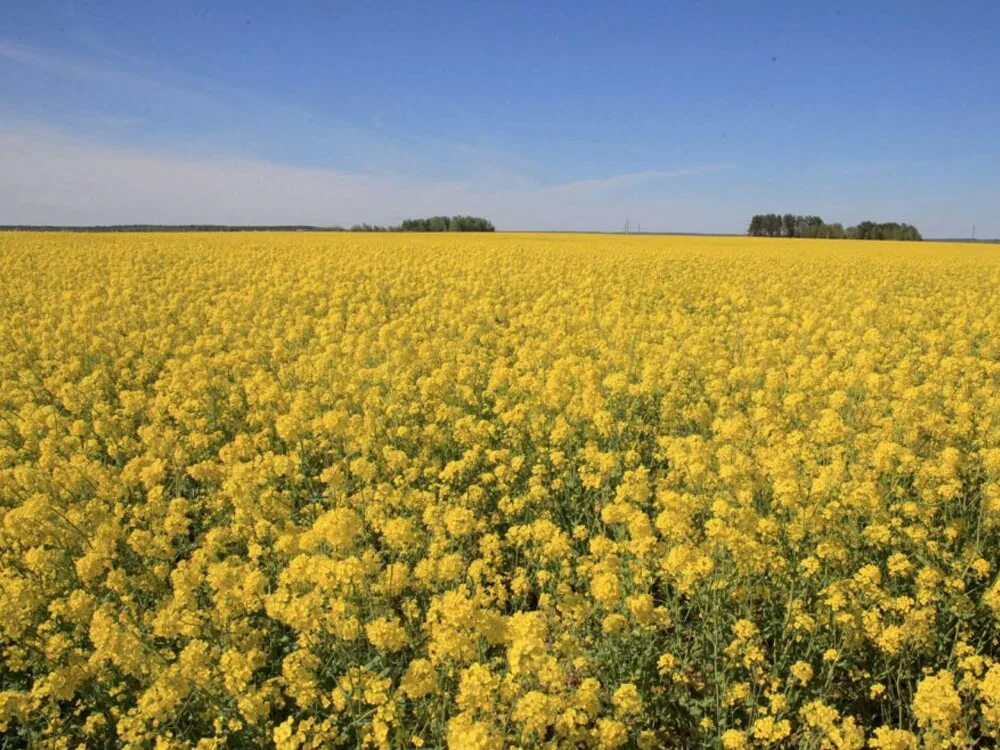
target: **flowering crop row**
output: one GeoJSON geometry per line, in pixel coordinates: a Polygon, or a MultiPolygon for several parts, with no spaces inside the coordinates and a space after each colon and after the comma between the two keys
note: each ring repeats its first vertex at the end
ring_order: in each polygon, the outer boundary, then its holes
{"type": "Polygon", "coordinates": [[[553,235],[460,236],[273,234],[66,235],[0,234],[0,744],[57,747],[501,747],[956,748],[996,742],[1000,723],[1000,252],[959,245],[553,235]]]}

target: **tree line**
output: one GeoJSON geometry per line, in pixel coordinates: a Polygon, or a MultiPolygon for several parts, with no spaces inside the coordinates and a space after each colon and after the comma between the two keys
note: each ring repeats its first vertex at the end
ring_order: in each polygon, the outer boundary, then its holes
{"type": "Polygon", "coordinates": [[[453,217],[443,216],[405,220],[398,226],[388,226],[368,224],[356,224],[346,228],[342,226],[282,225],[214,225],[202,224],[180,225],[164,225],[148,224],[81,226],[32,225],[10,225],[0,226],[0,231],[58,231],[81,232],[220,232],[261,231],[292,231],[315,232],[325,231],[378,232],[494,232],[494,225],[485,218],[459,215],[453,217]]]}
{"type": "Polygon", "coordinates": [[[747,232],[750,236],[880,240],[893,240],[916,241],[922,240],[921,234],[915,226],[904,223],[863,221],[856,225],[845,228],[839,223],[826,224],[820,216],[806,216],[787,214],[781,215],[773,214],[759,214],[752,217],[747,232]]]}
{"type": "Polygon", "coordinates": [[[434,216],[426,218],[404,219],[399,226],[385,226],[364,224],[351,226],[349,231],[390,232],[491,232],[495,231],[494,225],[485,218],[469,216],[457,215],[452,217],[446,216],[434,216]]]}
{"type": "Polygon", "coordinates": [[[469,216],[458,215],[453,217],[443,216],[436,216],[424,219],[407,219],[403,221],[399,229],[403,231],[412,231],[416,232],[423,231],[435,232],[446,231],[458,231],[491,232],[495,231],[493,224],[485,218],[469,216]]]}

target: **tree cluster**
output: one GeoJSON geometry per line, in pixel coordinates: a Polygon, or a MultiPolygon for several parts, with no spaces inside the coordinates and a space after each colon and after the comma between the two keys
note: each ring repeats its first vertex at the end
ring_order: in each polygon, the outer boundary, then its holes
{"type": "Polygon", "coordinates": [[[903,223],[890,222],[880,223],[865,221],[846,229],[839,223],[826,224],[820,216],[805,216],[789,214],[779,215],[774,213],[753,215],[747,231],[750,236],[843,239],[899,240],[921,240],[922,236],[915,226],[903,223]]]}
{"type": "Polygon", "coordinates": [[[453,217],[443,216],[437,216],[419,219],[405,219],[398,229],[407,232],[432,232],[459,231],[490,232],[495,231],[494,225],[485,218],[458,215],[453,217]]]}
{"type": "Polygon", "coordinates": [[[843,226],[838,223],[834,224],[827,224],[818,216],[802,216],[789,214],[781,215],[774,213],[754,215],[748,228],[748,233],[752,236],[781,237],[844,238],[845,232],[843,226]]]}
{"type": "MultiPolygon", "coordinates": [[[[495,232],[493,224],[485,218],[458,215],[453,217],[443,216],[435,216],[426,218],[406,219],[398,226],[388,226],[365,224],[352,225],[348,231],[358,232],[495,232]]],[[[342,229],[339,227],[332,227],[334,231],[342,229]]]]}
{"type": "Polygon", "coordinates": [[[922,236],[915,226],[904,223],[888,222],[880,223],[869,221],[862,221],[857,226],[849,228],[848,232],[851,239],[884,240],[898,240],[917,241],[922,240],[922,236]]]}
{"type": "MultiPolygon", "coordinates": [[[[373,225],[365,223],[363,224],[356,224],[351,226],[347,231],[356,232],[381,232],[394,231],[398,228],[378,225],[373,225]]],[[[344,231],[339,227],[334,227],[333,231],[344,231]]]]}

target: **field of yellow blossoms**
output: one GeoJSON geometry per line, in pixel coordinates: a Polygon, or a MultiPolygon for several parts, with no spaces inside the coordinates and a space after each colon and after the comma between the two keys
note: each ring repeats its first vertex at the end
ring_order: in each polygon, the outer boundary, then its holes
{"type": "Polygon", "coordinates": [[[954,748],[993,746],[1000,728],[1000,248],[965,245],[568,235],[80,234],[0,234],[0,746],[179,748],[715,748],[954,748]]]}

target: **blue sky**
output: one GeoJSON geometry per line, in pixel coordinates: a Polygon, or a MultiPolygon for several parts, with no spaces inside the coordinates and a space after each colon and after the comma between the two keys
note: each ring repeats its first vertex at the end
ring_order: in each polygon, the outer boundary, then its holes
{"type": "Polygon", "coordinates": [[[474,213],[492,217],[500,229],[617,230],[628,219],[656,231],[742,232],[752,212],[818,213],[828,220],[894,219],[913,222],[929,236],[1000,235],[1000,2],[544,2],[433,2],[167,3],[7,0],[0,13],[0,223],[213,222],[384,223],[427,213],[474,213]]]}

